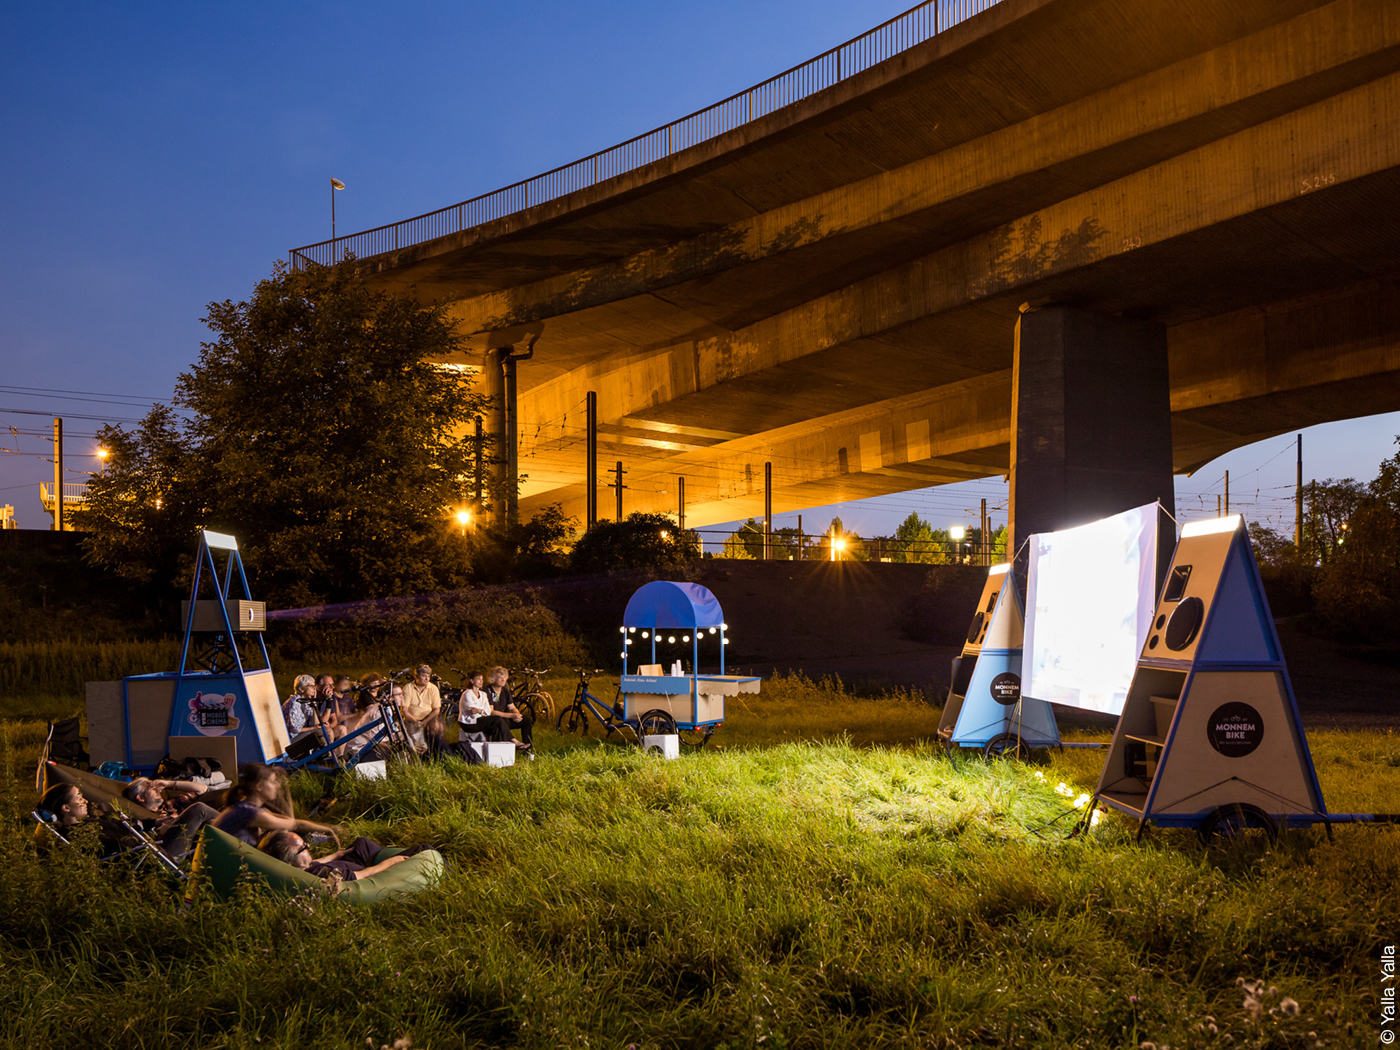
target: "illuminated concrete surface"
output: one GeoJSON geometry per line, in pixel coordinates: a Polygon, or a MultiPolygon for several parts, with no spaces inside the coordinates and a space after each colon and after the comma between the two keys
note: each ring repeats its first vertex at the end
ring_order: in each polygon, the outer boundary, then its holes
{"type": "Polygon", "coordinates": [[[1172,466],[1183,471],[1241,445],[1309,425],[1400,408],[1400,207],[1400,5],[1388,0],[1182,0],[1007,0],[993,9],[820,94],[644,168],[471,230],[363,261],[377,287],[445,300],[477,355],[538,332],[534,358],[519,365],[523,514],[555,501],[583,514],[583,396],[599,392],[601,472],[625,462],[627,510],[675,510],[675,475],[686,476],[689,526],[762,514],[763,462],[773,462],[774,512],[1010,472],[1015,331],[1020,305],[1053,303],[1165,327],[1169,368],[1172,466]]]}

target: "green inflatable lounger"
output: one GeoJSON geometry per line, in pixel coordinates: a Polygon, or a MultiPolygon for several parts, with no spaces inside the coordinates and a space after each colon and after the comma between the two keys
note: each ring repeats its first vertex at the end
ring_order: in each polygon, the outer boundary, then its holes
{"type": "MultiPolygon", "coordinates": [[[[271,857],[216,828],[205,826],[193,863],[193,873],[205,876],[192,883],[206,882],[220,899],[230,899],[241,872],[246,868],[272,892],[297,893],[323,889],[325,884],[316,876],[271,857]]],[[[435,885],[444,873],[444,861],[436,850],[426,850],[376,876],[343,882],[338,897],[353,906],[369,906],[389,898],[414,894],[435,885]]],[[[403,851],[399,848],[386,848],[375,857],[376,864],[403,851]]]]}

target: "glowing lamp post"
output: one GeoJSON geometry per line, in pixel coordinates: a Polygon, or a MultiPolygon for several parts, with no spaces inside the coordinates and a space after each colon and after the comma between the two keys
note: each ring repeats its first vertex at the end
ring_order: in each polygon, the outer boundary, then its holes
{"type": "Polygon", "coordinates": [[[469,511],[465,510],[459,510],[455,515],[460,527],[462,536],[465,536],[465,530],[470,521],[471,515],[469,511]]]}
{"type": "Polygon", "coordinates": [[[840,538],[834,538],[831,545],[831,560],[836,561],[840,560],[840,554],[845,548],[846,544],[844,539],[840,538]]]}
{"type": "Polygon", "coordinates": [[[955,549],[955,561],[961,562],[962,558],[962,542],[966,535],[966,528],[960,525],[950,526],[949,533],[950,538],[955,541],[957,545],[955,549]]]}

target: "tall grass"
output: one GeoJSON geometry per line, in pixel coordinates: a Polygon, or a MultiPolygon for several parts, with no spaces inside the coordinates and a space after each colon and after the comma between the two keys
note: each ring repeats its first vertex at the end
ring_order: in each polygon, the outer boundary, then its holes
{"type": "MultiPolygon", "coordinates": [[[[625,748],[543,734],[540,759],[502,771],[462,765],[392,769],[387,781],[296,779],[299,806],[331,791],[334,821],[385,842],[432,841],[453,866],[440,889],[367,911],[246,894],[225,905],[203,898],[184,912],[158,877],[129,878],[68,851],[38,859],[11,818],[0,836],[0,1039],[7,1045],[137,1047],[361,1047],[409,1036],[416,1047],[823,1048],[887,1046],[1136,1047],[1144,1040],[1180,1047],[1270,1046],[1374,1046],[1379,945],[1396,932],[1389,895],[1400,876],[1396,833],[1382,827],[1289,833],[1273,848],[1244,843],[1206,851],[1188,833],[1160,832],[1134,844],[1131,826],[1110,815],[1087,840],[1063,837],[1077,811],[1052,786],[1058,777],[1091,790],[1103,753],[1063,751],[1045,767],[946,758],[930,747],[883,748],[805,741],[754,747],[779,722],[830,737],[852,720],[888,727],[908,700],[859,698],[833,684],[782,681],[724,726],[733,746],[667,763],[625,748]],[[1299,1014],[1248,1014],[1236,980],[1260,978],[1300,1004],[1299,1014]]],[[[1395,794],[1400,778],[1393,736],[1313,734],[1326,793],[1395,794]]],[[[33,798],[24,781],[43,726],[7,723],[5,815],[33,798]]]]}

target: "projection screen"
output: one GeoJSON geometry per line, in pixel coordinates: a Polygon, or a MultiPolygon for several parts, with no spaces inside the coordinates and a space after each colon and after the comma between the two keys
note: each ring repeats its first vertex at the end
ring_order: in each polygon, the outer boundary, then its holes
{"type": "Polygon", "coordinates": [[[1036,699],[1116,715],[1120,714],[1154,612],[1158,505],[1154,503],[1081,527],[1030,536],[1027,612],[1024,638],[1025,694],[1036,699]]]}

